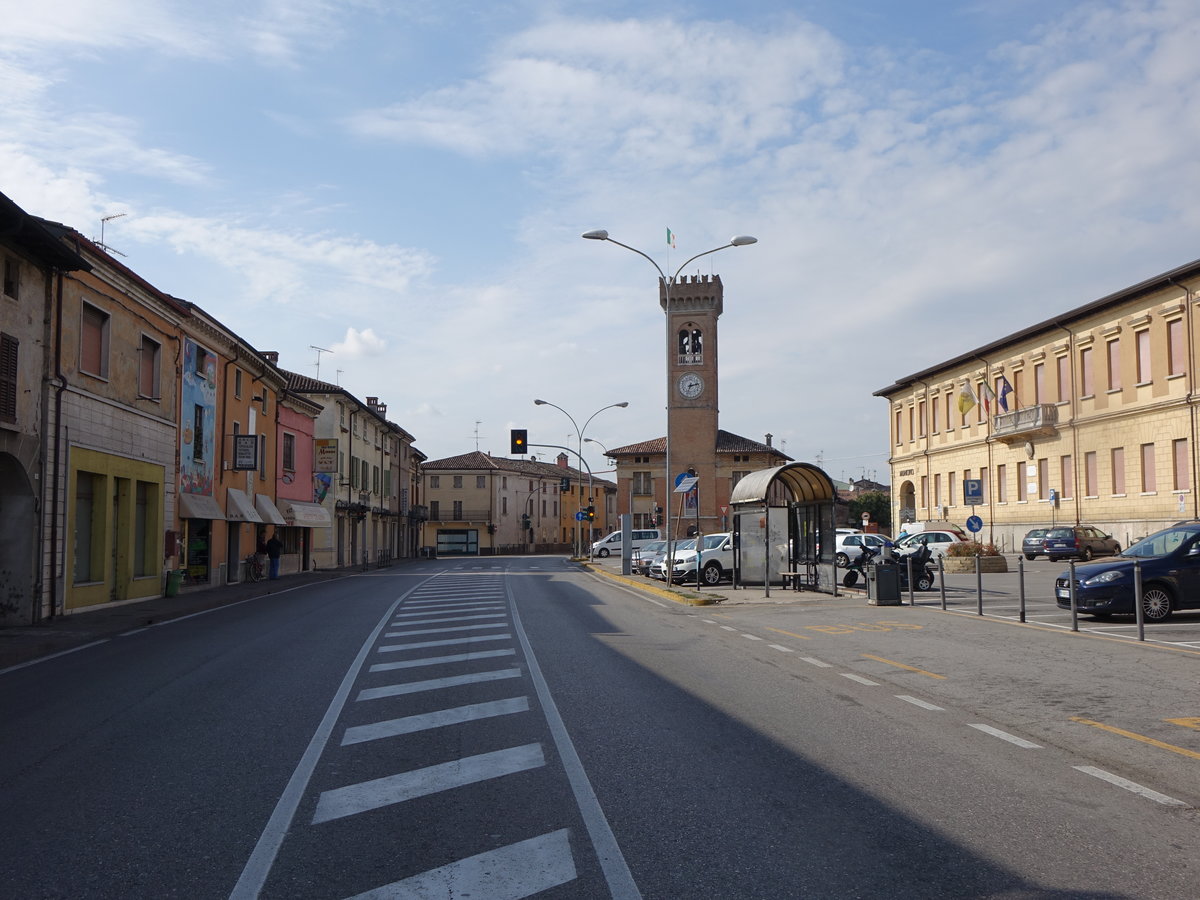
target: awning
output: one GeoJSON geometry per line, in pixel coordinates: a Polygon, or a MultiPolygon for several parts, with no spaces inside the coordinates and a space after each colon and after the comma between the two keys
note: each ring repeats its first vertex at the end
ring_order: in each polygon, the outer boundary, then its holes
{"type": "Polygon", "coordinates": [[[177,494],[180,518],[189,519],[224,520],[225,517],[212,495],[187,493],[181,492],[177,494]]]}
{"type": "Polygon", "coordinates": [[[263,520],[254,507],[246,493],[238,489],[229,488],[226,492],[226,517],[228,521],[239,522],[250,522],[262,524],[263,520]]]}
{"type": "Polygon", "coordinates": [[[332,519],[328,510],[320,504],[297,501],[285,501],[283,509],[283,517],[288,525],[303,527],[332,527],[332,519]]]}
{"type": "Polygon", "coordinates": [[[286,521],[270,498],[263,494],[255,494],[255,508],[264,522],[276,525],[287,525],[286,521]]]}

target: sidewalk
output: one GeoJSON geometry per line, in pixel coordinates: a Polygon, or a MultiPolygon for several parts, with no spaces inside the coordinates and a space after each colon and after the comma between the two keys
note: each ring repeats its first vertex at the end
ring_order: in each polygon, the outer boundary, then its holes
{"type": "MultiPolygon", "coordinates": [[[[299,586],[332,580],[364,572],[360,565],[336,569],[330,569],[283,575],[279,579],[200,587],[186,587],[175,597],[162,596],[148,600],[60,616],[35,625],[0,628],[0,671],[46,656],[66,651],[134,629],[163,622],[248,599],[267,595],[299,586]]],[[[412,560],[395,560],[391,566],[404,565],[412,560]]]]}

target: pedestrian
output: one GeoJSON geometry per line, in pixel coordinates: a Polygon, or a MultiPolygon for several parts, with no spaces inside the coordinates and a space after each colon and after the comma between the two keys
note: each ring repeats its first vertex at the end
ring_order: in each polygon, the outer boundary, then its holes
{"type": "Polygon", "coordinates": [[[276,532],[272,536],[266,543],[266,550],[269,561],[269,579],[274,580],[279,578],[280,558],[283,545],[276,532]]]}

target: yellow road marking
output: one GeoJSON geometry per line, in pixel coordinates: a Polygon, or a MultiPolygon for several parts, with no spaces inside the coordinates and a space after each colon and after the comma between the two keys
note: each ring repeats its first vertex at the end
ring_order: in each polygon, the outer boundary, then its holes
{"type": "Polygon", "coordinates": [[[787,635],[793,637],[806,640],[810,640],[813,639],[809,636],[797,634],[789,631],[768,627],[767,630],[787,635]]]}
{"type": "Polygon", "coordinates": [[[1194,751],[1173,745],[1142,735],[1081,717],[1071,717],[1070,720],[1079,723],[1098,728],[1103,730],[1182,755],[1189,758],[1200,760],[1200,752],[1194,751]]]}
{"type": "Polygon", "coordinates": [[[869,658],[875,660],[907,670],[938,679],[945,680],[946,676],[934,673],[915,667],[870,654],[862,654],[865,658],[869,658]]]}
{"type": "Polygon", "coordinates": [[[1200,718],[1176,718],[1172,719],[1164,719],[1165,722],[1178,725],[1200,731],[1200,718]]]}

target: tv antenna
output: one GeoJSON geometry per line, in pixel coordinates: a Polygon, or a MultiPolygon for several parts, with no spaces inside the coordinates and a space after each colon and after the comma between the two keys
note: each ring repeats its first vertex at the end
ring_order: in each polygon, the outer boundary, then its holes
{"type": "Polygon", "coordinates": [[[99,248],[108,253],[113,253],[124,258],[126,254],[109,246],[105,242],[105,227],[107,222],[127,215],[127,213],[123,213],[114,214],[100,218],[101,225],[100,238],[96,243],[99,248]]]}
{"type": "Polygon", "coordinates": [[[340,388],[340,377],[344,372],[344,370],[340,368],[336,370],[336,378],[335,382],[340,388]]]}
{"type": "Polygon", "coordinates": [[[333,351],[323,348],[318,347],[314,345],[310,345],[310,349],[317,351],[316,372],[316,377],[319,381],[319,377],[321,353],[332,353],[333,351]]]}

